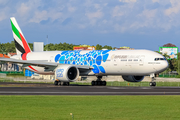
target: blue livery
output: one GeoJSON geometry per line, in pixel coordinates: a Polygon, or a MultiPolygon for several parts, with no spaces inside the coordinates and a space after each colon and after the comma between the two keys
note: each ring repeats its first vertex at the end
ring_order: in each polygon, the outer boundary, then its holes
{"type": "Polygon", "coordinates": [[[105,69],[104,68],[101,64],[103,63],[101,62],[106,62],[107,59],[109,55],[109,53],[107,53],[111,50],[100,50],[94,51],[94,50],[92,51],[87,52],[89,53],[84,54],[80,54],[81,51],[63,51],[61,54],[57,54],[55,57],[55,62],[58,62],[62,64],[68,64],[81,65],[85,65],[92,66],[95,68],[93,69],[91,70],[96,74],[101,73],[99,72],[106,73],[105,69]]]}

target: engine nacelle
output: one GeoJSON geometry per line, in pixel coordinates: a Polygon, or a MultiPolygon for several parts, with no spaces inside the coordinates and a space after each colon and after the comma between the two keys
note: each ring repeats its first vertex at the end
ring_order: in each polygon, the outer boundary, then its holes
{"type": "Polygon", "coordinates": [[[55,75],[57,80],[58,79],[59,81],[66,82],[73,82],[77,80],[79,76],[79,71],[75,66],[69,65],[60,65],[60,66],[56,68],[55,75]]]}
{"type": "Polygon", "coordinates": [[[132,82],[141,82],[144,78],[144,76],[135,76],[129,75],[127,76],[122,76],[122,77],[125,81],[132,82]]]}

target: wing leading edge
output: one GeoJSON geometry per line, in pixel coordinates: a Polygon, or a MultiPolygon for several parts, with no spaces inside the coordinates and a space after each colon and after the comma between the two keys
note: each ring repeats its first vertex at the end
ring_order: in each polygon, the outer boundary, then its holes
{"type": "MultiPolygon", "coordinates": [[[[35,60],[20,60],[9,58],[0,58],[1,63],[6,63],[7,62],[14,63],[23,64],[22,68],[23,67],[25,67],[31,65],[41,67],[51,67],[52,68],[53,66],[54,70],[57,66],[64,65],[70,65],[68,64],[63,64],[50,62],[38,60],[39,61],[35,60]]],[[[94,68],[90,66],[80,65],[73,65],[75,66],[79,69],[90,70],[88,69],[92,69],[94,68]]]]}

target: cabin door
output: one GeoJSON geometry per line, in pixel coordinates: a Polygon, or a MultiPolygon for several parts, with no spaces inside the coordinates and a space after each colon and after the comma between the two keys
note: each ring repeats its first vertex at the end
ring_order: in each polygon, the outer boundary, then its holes
{"type": "Polygon", "coordinates": [[[144,57],[141,57],[139,60],[139,65],[142,66],[144,65],[144,57]]]}
{"type": "Polygon", "coordinates": [[[54,62],[54,56],[51,56],[49,60],[49,62],[54,62]]]}

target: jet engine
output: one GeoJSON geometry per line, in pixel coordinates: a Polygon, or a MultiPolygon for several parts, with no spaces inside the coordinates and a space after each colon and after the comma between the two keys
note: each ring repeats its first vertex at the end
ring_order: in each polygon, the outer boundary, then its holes
{"type": "Polygon", "coordinates": [[[127,76],[122,76],[122,77],[125,81],[132,82],[141,82],[144,78],[144,76],[135,76],[129,75],[127,76]]]}
{"type": "Polygon", "coordinates": [[[60,66],[56,68],[55,73],[56,79],[63,82],[73,82],[77,80],[79,76],[79,70],[75,67],[77,66],[67,65],[60,65],[60,66]]]}

